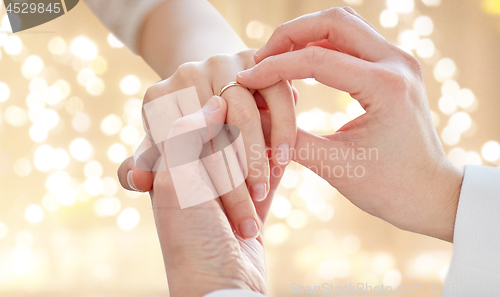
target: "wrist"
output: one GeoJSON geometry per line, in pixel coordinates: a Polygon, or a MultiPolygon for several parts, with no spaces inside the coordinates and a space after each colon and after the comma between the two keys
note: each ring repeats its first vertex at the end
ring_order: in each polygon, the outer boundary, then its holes
{"type": "Polygon", "coordinates": [[[228,259],[224,256],[220,258],[214,254],[208,259],[197,257],[195,253],[189,252],[189,249],[169,249],[169,257],[164,256],[164,262],[166,269],[170,296],[194,297],[203,296],[213,291],[224,289],[243,289],[247,290],[258,289],[249,283],[250,279],[246,276],[244,264],[240,261],[235,259],[228,259]]]}
{"type": "Polygon", "coordinates": [[[437,196],[435,196],[436,204],[436,210],[434,213],[434,217],[435,225],[431,221],[428,227],[427,235],[444,240],[449,242],[453,242],[455,222],[464,174],[464,168],[457,166],[446,160],[447,165],[442,170],[441,178],[436,187],[437,196]]]}
{"type": "Polygon", "coordinates": [[[175,297],[179,296],[186,297],[201,297],[213,291],[225,289],[241,289],[250,290],[249,286],[244,283],[243,281],[220,276],[205,274],[197,272],[191,272],[173,269],[167,269],[167,276],[170,296],[175,297]]]}
{"type": "Polygon", "coordinates": [[[421,184],[422,196],[415,197],[419,204],[412,213],[413,220],[404,219],[405,222],[412,222],[399,227],[405,230],[429,236],[453,243],[454,227],[464,172],[464,168],[459,167],[444,158],[430,173],[425,172],[426,179],[421,184]]]}

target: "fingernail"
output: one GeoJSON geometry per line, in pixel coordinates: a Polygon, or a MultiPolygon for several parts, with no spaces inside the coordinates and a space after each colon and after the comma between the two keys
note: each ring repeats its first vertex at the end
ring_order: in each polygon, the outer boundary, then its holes
{"type": "Polygon", "coordinates": [[[277,162],[281,165],[285,165],[289,163],[289,144],[285,143],[278,145],[275,156],[277,160],[277,162]]]}
{"type": "Polygon", "coordinates": [[[131,169],[129,172],[128,170],[127,176],[127,180],[129,187],[136,191],[140,191],[135,187],[133,180],[133,172],[131,169]]]}
{"type": "Polygon", "coordinates": [[[217,96],[213,96],[215,97],[210,98],[204,106],[203,108],[208,111],[214,111],[219,109],[222,105],[221,98],[217,96]]]}
{"type": "Polygon", "coordinates": [[[258,235],[258,230],[256,222],[252,219],[249,219],[244,221],[239,224],[239,230],[241,234],[242,237],[246,239],[252,239],[257,237],[258,235]]]}
{"type": "Polygon", "coordinates": [[[256,201],[260,201],[264,200],[267,194],[266,187],[267,189],[267,187],[266,183],[259,183],[250,187],[250,192],[252,199],[256,201]]]}
{"type": "Polygon", "coordinates": [[[249,76],[251,72],[252,68],[250,69],[249,69],[242,71],[237,74],[237,79],[240,78],[244,79],[245,78],[249,76]]]}
{"type": "Polygon", "coordinates": [[[254,57],[257,58],[259,57],[261,52],[262,48],[258,50],[254,53],[254,57]]]}

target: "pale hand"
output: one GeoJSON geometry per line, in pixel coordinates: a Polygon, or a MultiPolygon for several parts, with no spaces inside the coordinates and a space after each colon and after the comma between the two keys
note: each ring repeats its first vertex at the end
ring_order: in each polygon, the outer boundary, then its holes
{"type": "Polygon", "coordinates": [[[282,25],[276,30],[266,45],[255,54],[256,67],[238,74],[238,81],[250,88],[262,88],[282,80],[313,78],[326,85],[347,92],[362,105],[366,113],[343,126],[335,134],[322,137],[312,135],[299,129],[297,137],[296,152],[308,148],[308,154],[296,154],[296,160],[316,172],[359,208],[400,228],[449,241],[453,240],[454,223],[464,170],[455,166],[447,159],[433,125],[420,65],[414,57],[386,41],[375,29],[351,8],[336,8],[304,16],[282,25]]]}

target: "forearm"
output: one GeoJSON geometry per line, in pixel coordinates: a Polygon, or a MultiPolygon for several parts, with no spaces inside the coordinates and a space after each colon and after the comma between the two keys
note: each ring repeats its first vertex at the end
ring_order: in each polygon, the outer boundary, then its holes
{"type": "Polygon", "coordinates": [[[138,44],[139,53],[143,58],[162,79],[169,77],[180,65],[187,62],[204,60],[213,55],[222,53],[233,54],[248,48],[219,13],[205,0],[169,0],[161,4],[151,12],[144,22],[139,33],[138,44]]]}

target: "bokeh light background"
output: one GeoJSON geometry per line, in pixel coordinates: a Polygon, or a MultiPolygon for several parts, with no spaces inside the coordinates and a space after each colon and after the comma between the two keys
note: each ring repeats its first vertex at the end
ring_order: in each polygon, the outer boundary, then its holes
{"type": "MultiPolygon", "coordinates": [[[[168,296],[165,274],[148,196],[121,190],[116,178],[116,167],[131,153],[143,135],[140,113],[142,95],[158,78],[139,57],[133,55],[94,17],[83,2],[68,14],[41,26],[14,35],[7,33],[9,26],[2,3],[0,11],[0,296],[168,296]]],[[[251,47],[261,47],[279,24],[301,15],[335,6],[350,5],[377,27],[386,38],[416,56],[422,64],[435,126],[448,156],[458,164],[500,165],[500,83],[500,0],[353,0],[335,1],[281,0],[265,1],[212,0],[213,4],[251,47]]],[[[265,233],[269,285],[271,296],[288,296],[291,282],[303,285],[320,285],[324,282],[340,285],[362,282],[371,285],[411,286],[443,283],[452,253],[452,244],[399,230],[380,220],[363,213],[344,199],[338,192],[309,171],[291,163],[276,196],[265,233]]],[[[364,111],[347,94],[324,87],[313,80],[304,80],[294,84],[302,96],[298,106],[298,122],[300,127],[317,134],[331,133],[364,111]]],[[[425,293],[418,296],[436,295],[425,293]]]]}

